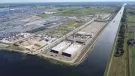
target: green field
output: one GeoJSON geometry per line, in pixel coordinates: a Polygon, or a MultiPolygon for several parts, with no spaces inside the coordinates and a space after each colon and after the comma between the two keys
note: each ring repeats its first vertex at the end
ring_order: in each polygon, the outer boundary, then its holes
{"type": "MultiPolygon", "coordinates": [[[[131,30],[129,29],[131,26],[135,26],[135,7],[129,7],[127,11],[128,11],[128,17],[127,15],[128,21],[128,27],[129,31],[131,30]]],[[[134,73],[131,73],[134,74],[131,76],[135,76],[135,72],[134,72],[135,70],[135,48],[130,47],[131,48],[129,48],[131,52],[132,50],[131,54],[132,52],[132,57],[130,57],[130,59],[131,61],[132,59],[131,64],[132,67],[134,68],[130,70],[134,73]]],[[[131,32],[128,32],[128,39],[134,39],[134,33],[131,32]]]]}
{"type": "Polygon", "coordinates": [[[80,25],[80,24],[74,21],[70,21],[62,26],[66,27],[64,28],[69,27],[79,27],[80,25]]]}
{"type": "Polygon", "coordinates": [[[80,17],[85,16],[98,14],[105,13],[111,13],[115,12],[116,8],[114,7],[94,7],[96,6],[87,8],[79,7],[64,7],[58,8],[61,10],[54,11],[58,13],[54,14],[40,14],[36,16],[38,16],[44,18],[46,18],[52,16],[73,16],[80,17]]]}
{"type": "Polygon", "coordinates": [[[127,16],[128,18],[128,23],[135,23],[135,15],[129,15],[127,16]]]}
{"type": "MultiPolygon", "coordinates": [[[[135,7],[128,7],[127,12],[128,24],[133,23],[135,23],[135,7]]],[[[130,25],[129,24],[129,26],[130,26],[130,25]]]]}
{"type": "Polygon", "coordinates": [[[61,11],[60,11],[56,14],[54,15],[61,16],[75,16],[79,17],[83,16],[92,15],[100,13],[110,13],[115,11],[116,9],[117,8],[109,7],[102,7],[104,8],[98,7],[94,7],[90,8],[65,8],[61,11]]]}
{"type": "Polygon", "coordinates": [[[134,33],[128,33],[128,39],[134,39],[134,33]]]}
{"type": "Polygon", "coordinates": [[[48,17],[53,16],[53,14],[38,14],[40,15],[36,15],[43,18],[47,18],[48,17]]]}
{"type": "Polygon", "coordinates": [[[69,21],[68,23],[64,24],[64,25],[57,28],[55,28],[51,30],[50,29],[47,33],[48,35],[52,35],[60,37],[68,33],[74,29],[72,28],[76,28],[80,26],[80,24],[74,21],[69,21]]]}
{"type": "Polygon", "coordinates": [[[10,49],[14,49],[17,50],[21,51],[25,50],[21,48],[13,45],[12,44],[4,48],[10,49]]]}
{"type": "Polygon", "coordinates": [[[135,48],[131,48],[132,54],[132,56],[133,60],[132,58],[133,70],[133,76],[135,76],[135,71],[134,73],[135,69],[135,64],[134,66],[135,62],[135,48]]]}
{"type": "Polygon", "coordinates": [[[45,35],[50,35],[58,38],[72,31],[76,28],[82,25],[80,24],[75,21],[70,21],[66,23],[61,26],[49,29],[50,30],[46,30],[37,32],[38,35],[39,33],[45,35]]]}
{"type": "MultiPolygon", "coordinates": [[[[133,75],[131,76],[135,76],[135,71],[134,73],[135,69],[135,48],[129,47],[130,50],[128,51],[131,51],[132,55],[131,53],[132,58],[131,56],[130,59],[131,61],[132,59],[131,64],[130,66],[134,69],[129,69],[131,70],[133,75]]],[[[134,33],[128,33],[128,39],[134,39],[134,33]]]]}

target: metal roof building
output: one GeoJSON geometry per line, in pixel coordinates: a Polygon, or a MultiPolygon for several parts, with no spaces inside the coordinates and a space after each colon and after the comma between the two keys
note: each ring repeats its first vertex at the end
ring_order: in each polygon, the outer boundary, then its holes
{"type": "Polygon", "coordinates": [[[58,53],[60,53],[68,47],[70,46],[71,42],[69,41],[64,41],[60,43],[51,49],[51,52],[58,53]]]}
{"type": "Polygon", "coordinates": [[[67,57],[72,57],[76,55],[77,51],[79,51],[79,50],[82,46],[82,44],[78,43],[74,43],[67,48],[67,49],[62,52],[62,55],[69,56],[67,57]]]}

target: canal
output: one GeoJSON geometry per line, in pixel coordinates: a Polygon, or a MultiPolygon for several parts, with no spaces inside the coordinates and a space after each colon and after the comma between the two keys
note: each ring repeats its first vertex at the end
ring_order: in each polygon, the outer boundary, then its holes
{"type": "Polygon", "coordinates": [[[108,60],[110,55],[111,51],[115,38],[118,28],[119,24],[124,8],[124,6],[123,6],[114,19],[108,25],[104,30],[100,36],[93,49],[92,50],[92,51],[88,56],[84,62],[77,66],[72,67],[68,66],[60,65],[50,62],[41,58],[35,56],[23,55],[21,54],[8,52],[4,51],[0,51],[0,76],[103,76],[108,60]]]}

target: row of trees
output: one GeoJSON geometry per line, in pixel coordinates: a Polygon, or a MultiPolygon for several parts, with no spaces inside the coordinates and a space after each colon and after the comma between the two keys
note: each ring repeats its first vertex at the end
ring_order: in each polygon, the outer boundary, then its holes
{"type": "Polygon", "coordinates": [[[122,19],[121,20],[121,25],[119,31],[117,42],[115,56],[117,57],[122,56],[124,53],[124,48],[123,50],[124,45],[125,33],[127,26],[127,22],[126,24],[127,21],[126,10],[125,8],[122,19]]]}

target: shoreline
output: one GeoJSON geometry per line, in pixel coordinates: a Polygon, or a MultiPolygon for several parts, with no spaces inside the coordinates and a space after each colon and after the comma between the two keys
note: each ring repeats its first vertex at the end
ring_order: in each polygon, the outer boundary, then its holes
{"type": "Polygon", "coordinates": [[[4,48],[0,48],[0,50],[6,51],[15,52],[23,54],[31,55],[40,57],[49,61],[53,61],[57,63],[56,64],[60,63],[58,64],[64,64],[72,66],[76,66],[80,64],[85,60],[88,55],[88,53],[92,52],[92,49],[98,39],[105,28],[107,26],[109,22],[107,22],[99,31],[98,33],[97,31],[97,35],[96,33],[95,37],[91,43],[87,44],[85,48],[82,48],[86,51],[81,55],[82,52],[79,53],[76,57],[75,59],[74,57],[74,59],[70,61],[65,61],[64,59],[64,61],[59,59],[48,56],[44,54],[38,53],[40,54],[32,54],[26,53],[23,51],[12,49],[4,48]]]}

